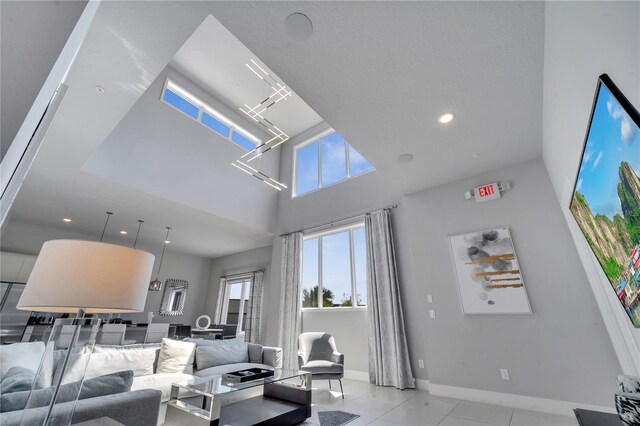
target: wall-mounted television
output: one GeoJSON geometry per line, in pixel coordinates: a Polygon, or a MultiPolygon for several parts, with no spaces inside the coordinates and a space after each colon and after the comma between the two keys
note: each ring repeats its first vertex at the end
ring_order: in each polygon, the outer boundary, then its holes
{"type": "Polygon", "coordinates": [[[570,209],[580,228],[629,318],[635,327],[640,327],[640,115],[607,75],[603,74],[599,77],[577,177],[575,183],[570,209]]]}

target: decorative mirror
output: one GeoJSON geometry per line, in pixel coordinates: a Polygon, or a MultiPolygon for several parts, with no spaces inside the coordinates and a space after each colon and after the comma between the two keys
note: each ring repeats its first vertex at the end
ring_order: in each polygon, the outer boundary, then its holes
{"type": "Polygon", "coordinates": [[[176,316],[183,315],[185,302],[186,301],[188,286],[188,281],[175,279],[167,279],[165,283],[160,309],[160,315],[171,316],[176,316]]]}
{"type": "Polygon", "coordinates": [[[196,320],[195,325],[198,330],[206,330],[210,327],[211,323],[211,318],[207,315],[200,315],[196,320]]]}

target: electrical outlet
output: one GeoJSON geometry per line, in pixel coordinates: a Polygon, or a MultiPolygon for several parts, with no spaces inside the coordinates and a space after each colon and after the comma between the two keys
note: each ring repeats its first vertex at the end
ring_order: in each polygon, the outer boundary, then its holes
{"type": "Polygon", "coordinates": [[[424,366],[424,362],[421,358],[419,361],[418,359],[419,368],[423,369],[425,368],[424,366]]]}
{"type": "Polygon", "coordinates": [[[433,300],[432,295],[427,295],[427,301],[429,304],[433,303],[433,300]]]}
{"type": "Polygon", "coordinates": [[[429,315],[430,319],[434,319],[436,318],[436,314],[434,309],[429,309],[429,315]]]}
{"type": "Polygon", "coordinates": [[[501,373],[502,380],[510,380],[510,378],[509,373],[507,369],[500,369],[500,373],[501,373]]]}

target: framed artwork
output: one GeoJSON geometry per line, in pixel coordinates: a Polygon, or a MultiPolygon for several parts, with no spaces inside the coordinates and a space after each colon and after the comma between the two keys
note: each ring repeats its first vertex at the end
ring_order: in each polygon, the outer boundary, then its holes
{"type": "Polygon", "coordinates": [[[463,314],[531,314],[531,310],[522,274],[508,226],[492,229],[450,236],[450,240],[463,314]]]}

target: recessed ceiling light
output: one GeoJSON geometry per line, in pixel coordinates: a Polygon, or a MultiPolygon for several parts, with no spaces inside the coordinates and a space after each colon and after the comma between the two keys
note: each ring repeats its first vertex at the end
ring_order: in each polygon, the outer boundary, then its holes
{"type": "Polygon", "coordinates": [[[398,163],[406,163],[412,161],[414,157],[412,154],[401,154],[397,159],[398,163]]]}
{"type": "Polygon", "coordinates": [[[313,30],[313,26],[311,20],[305,15],[301,13],[293,13],[286,18],[285,23],[285,29],[287,33],[292,40],[299,41],[303,41],[308,39],[311,37],[313,30]]]}
{"type": "Polygon", "coordinates": [[[169,240],[165,240],[164,243],[166,244],[170,244],[171,241],[169,240]]]}
{"type": "Polygon", "coordinates": [[[68,218],[63,218],[62,220],[67,223],[72,222],[72,219],[68,218]]]}
{"type": "Polygon", "coordinates": [[[122,230],[121,229],[120,234],[125,235],[128,233],[126,230],[122,230]]]}
{"type": "Polygon", "coordinates": [[[96,85],[95,88],[97,92],[101,94],[105,92],[105,90],[102,86],[96,85]]]}
{"type": "Polygon", "coordinates": [[[454,118],[455,117],[454,113],[448,112],[439,116],[437,120],[439,124],[447,124],[451,122],[454,118]]]}

